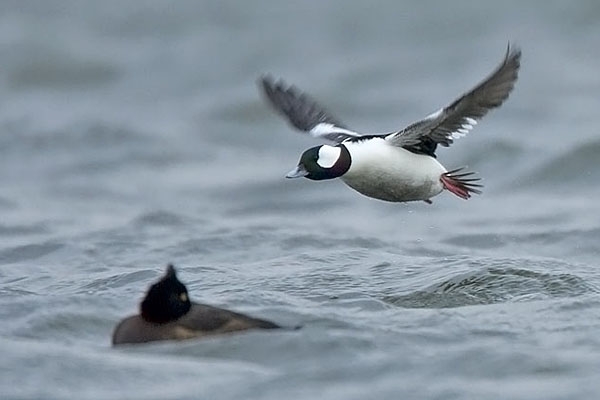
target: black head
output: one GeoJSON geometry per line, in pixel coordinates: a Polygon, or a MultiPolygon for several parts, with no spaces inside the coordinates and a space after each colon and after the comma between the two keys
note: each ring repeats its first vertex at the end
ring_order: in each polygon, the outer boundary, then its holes
{"type": "Polygon", "coordinates": [[[325,145],[314,147],[305,151],[302,155],[299,163],[297,167],[286,175],[287,178],[292,178],[305,177],[312,180],[318,180],[333,179],[341,176],[349,170],[351,163],[351,159],[350,154],[347,149],[342,143],[336,146],[325,145]]]}
{"type": "Polygon", "coordinates": [[[166,323],[178,319],[187,313],[191,309],[191,304],[186,287],[177,278],[175,269],[173,265],[169,265],[164,276],[157,282],[150,287],[144,299],[140,305],[141,314],[144,319],[150,322],[159,323],[166,323]]]}

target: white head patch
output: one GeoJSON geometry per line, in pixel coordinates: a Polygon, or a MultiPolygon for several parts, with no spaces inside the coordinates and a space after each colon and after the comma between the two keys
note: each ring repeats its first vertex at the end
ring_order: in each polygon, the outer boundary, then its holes
{"type": "Polygon", "coordinates": [[[319,150],[317,163],[320,167],[325,168],[330,168],[334,166],[340,156],[341,152],[341,147],[335,147],[327,145],[322,145],[319,150]]]}

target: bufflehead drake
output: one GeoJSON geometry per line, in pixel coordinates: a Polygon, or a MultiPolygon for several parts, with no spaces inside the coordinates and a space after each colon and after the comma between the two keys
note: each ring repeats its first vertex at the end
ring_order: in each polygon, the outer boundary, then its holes
{"type": "Polygon", "coordinates": [[[350,187],[369,197],[392,202],[404,202],[422,200],[431,204],[431,199],[445,189],[463,199],[469,199],[473,193],[480,194],[479,178],[461,168],[449,171],[437,161],[435,152],[438,145],[448,147],[455,140],[467,134],[488,111],[501,105],[508,97],[517,79],[521,55],[520,49],[509,45],[503,61],[486,79],[450,104],[401,130],[382,134],[361,134],[348,128],[311,98],[294,87],[266,76],[261,79],[262,87],[266,96],[276,111],[286,117],[292,126],[315,137],[334,141],[335,145],[323,145],[311,148],[303,153],[297,167],[286,175],[287,178],[305,177],[312,180],[322,180],[340,178],[350,187]]]}
{"type": "Polygon", "coordinates": [[[140,314],[128,317],[121,321],[115,329],[112,339],[113,345],[141,343],[163,340],[178,340],[202,337],[251,329],[275,329],[280,327],[272,322],[251,317],[224,309],[197,303],[190,301],[186,286],[177,279],[175,268],[169,265],[165,274],[160,280],[151,286],[140,305],[140,314]]]}

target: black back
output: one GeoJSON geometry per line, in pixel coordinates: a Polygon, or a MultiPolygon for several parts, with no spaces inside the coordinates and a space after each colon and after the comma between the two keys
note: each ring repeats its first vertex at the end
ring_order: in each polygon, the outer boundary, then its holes
{"type": "MultiPolygon", "coordinates": [[[[437,143],[429,137],[422,137],[419,142],[411,145],[401,146],[405,149],[416,154],[428,155],[434,158],[436,158],[435,152],[437,148],[437,143]]],[[[345,141],[352,142],[360,142],[365,140],[369,140],[375,138],[379,138],[384,139],[390,134],[376,134],[372,135],[365,135],[358,137],[353,137],[345,141]]]]}
{"type": "Polygon", "coordinates": [[[429,137],[423,137],[417,144],[406,146],[401,146],[405,149],[417,154],[421,154],[428,155],[434,158],[436,158],[435,152],[437,148],[437,143],[429,137]]]}

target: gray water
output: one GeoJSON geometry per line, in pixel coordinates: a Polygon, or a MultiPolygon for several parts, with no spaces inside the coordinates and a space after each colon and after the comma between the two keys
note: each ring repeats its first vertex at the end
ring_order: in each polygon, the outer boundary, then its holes
{"type": "Polygon", "coordinates": [[[600,234],[600,46],[600,3],[596,1],[562,2],[400,2],[318,1],[300,2],[24,1],[0,2],[0,399],[598,399],[600,391],[600,274],[598,262],[600,234]],[[313,95],[350,126],[363,131],[392,131],[429,114],[478,82],[501,60],[509,39],[523,48],[522,72],[515,90],[506,105],[487,116],[468,136],[437,154],[447,168],[468,165],[485,179],[484,195],[465,201],[444,192],[433,203],[388,204],[364,197],[336,181],[284,180],[283,175],[295,165],[302,151],[319,143],[293,131],[267,107],[255,84],[265,71],[285,78],[313,95]],[[161,275],[167,262],[174,262],[193,299],[304,328],[285,332],[256,332],[204,340],[116,349],[110,347],[111,331],[120,318],[135,312],[147,285],[161,275]]]}

